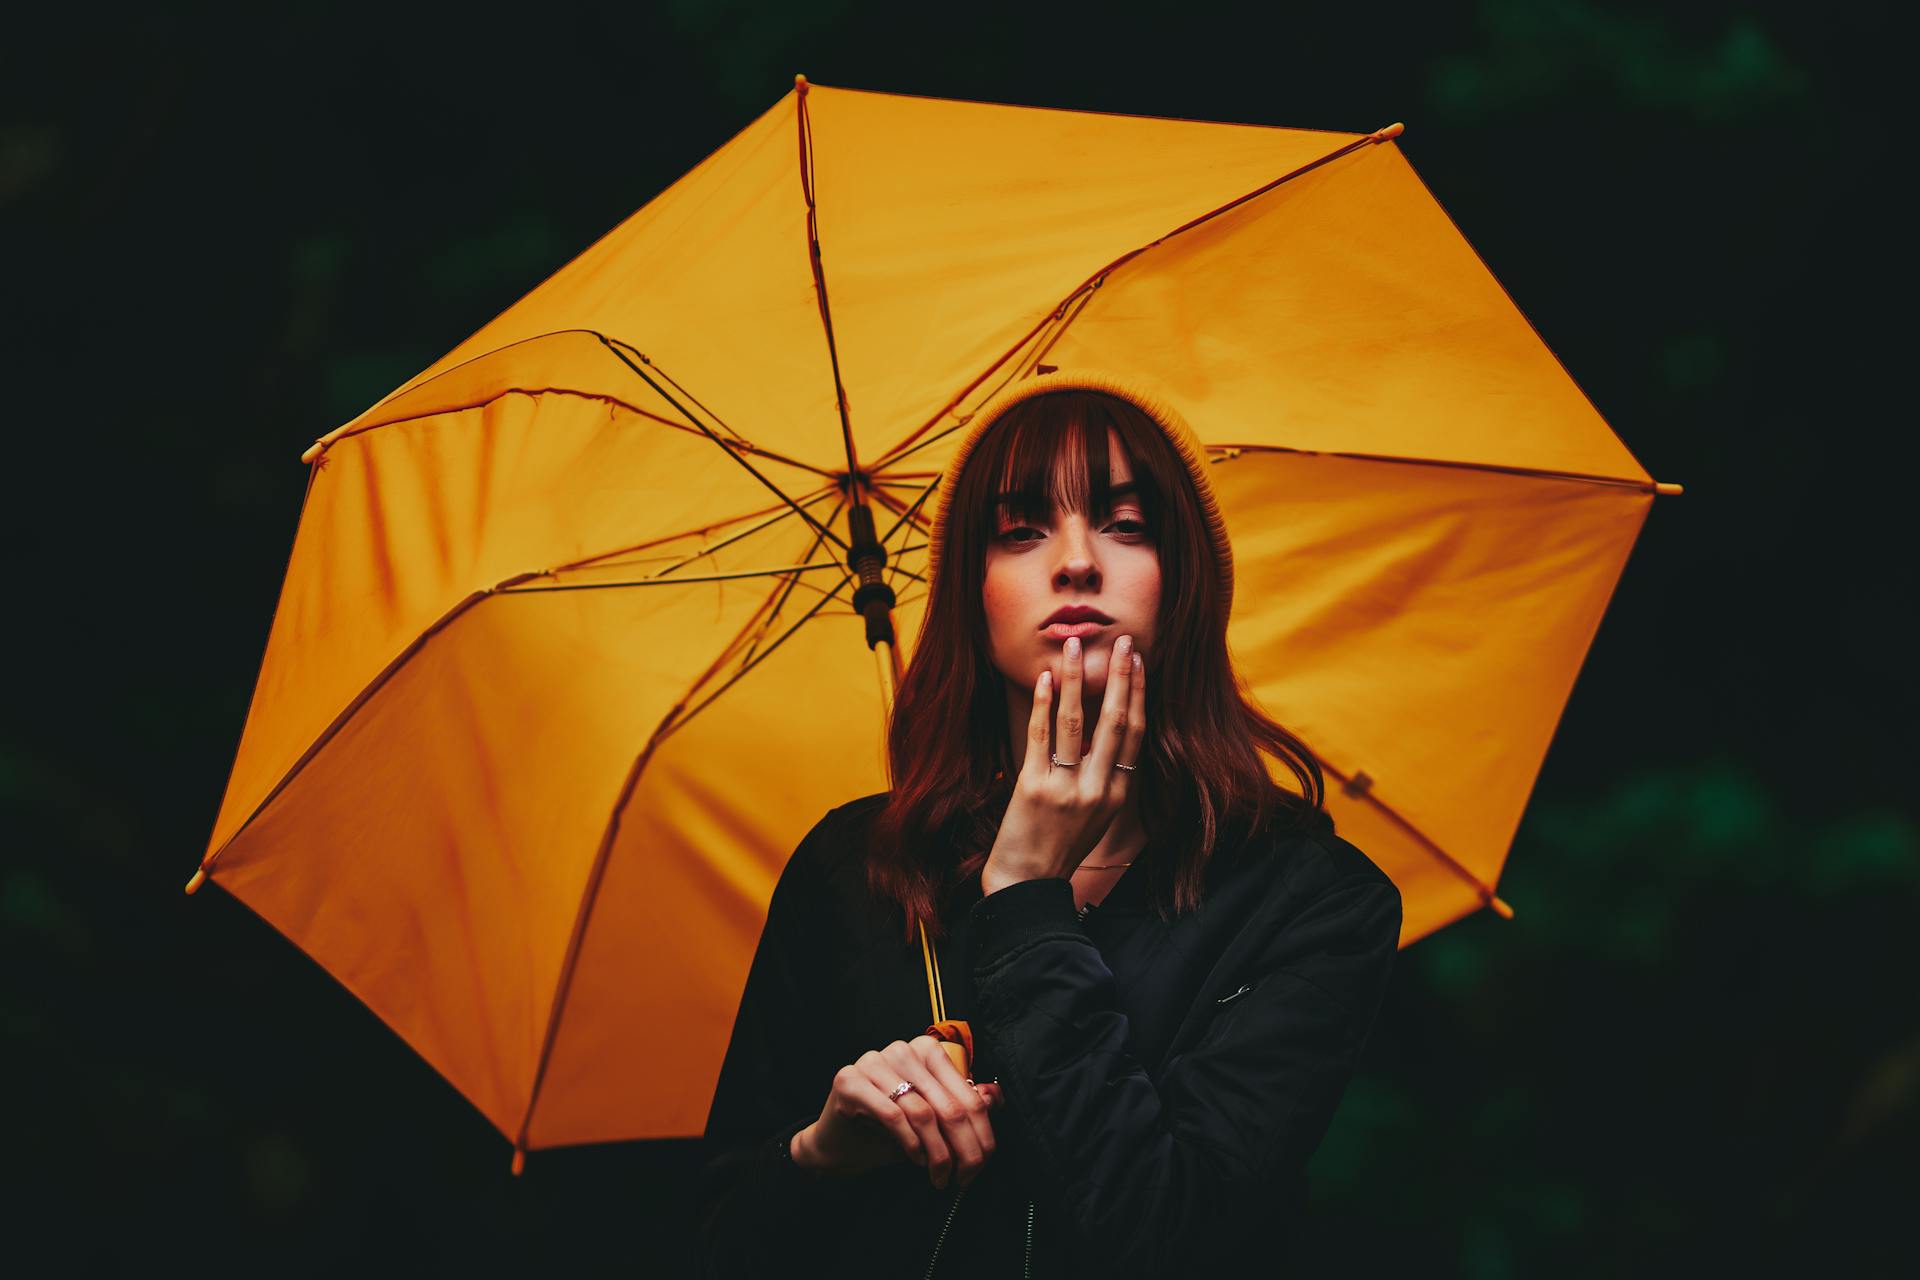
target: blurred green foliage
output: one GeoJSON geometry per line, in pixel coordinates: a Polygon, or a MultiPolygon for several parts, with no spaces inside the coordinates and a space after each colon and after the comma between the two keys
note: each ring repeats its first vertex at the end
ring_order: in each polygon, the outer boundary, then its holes
{"type": "Polygon", "coordinates": [[[1756,14],[1700,6],[1689,14],[1673,9],[1637,9],[1572,0],[1481,0],[1476,13],[1483,38],[1478,51],[1438,59],[1431,73],[1430,104],[1463,121],[1498,119],[1585,94],[1616,108],[1657,111],[1676,124],[1750,124],[1756,118],[1805,104],[1809,81],[1756,14]],[[1682,30],[1683,24],[1707,27],[1697,31],[1682,30]]]}
{"type": "MultiPolygon", "coordinates": [[[[1316,1193],[1329,1220],[1366,1227],[1382,1268],[1413,1263],[1399,1242],[1450,1236],[1455,1220],[1466,1225],[1460,1274],[1480,1276],[1625,1268],[1707,1243],[1766,1272],[1791,1257],[1813,1266],[1848,1255],[1818,1233],[1841,1188],[1900,1185],[1920,1131],[1920,1044],[1911,1001],[1891,999],[1878,971],[1886,939],[1920,914],[1920,830],[1908,812],[1866,811],[1804,823],[1788,818],[1754,774],[1723,755],[1689,769],[1623,776],[1592,798],[1537,800],[1517,836],[1501,892],[1516,908],[1511,922],[1482,912],[1403,951],[1393,1006],[1314,1166],[1316,1193]]],[[[1852,1246],[1874,1244],[1874,1219],[1862,1206],[1852,1246]]],[[[1332,1271],[1353,1242],[1331,1233],[1344,1253],[1320,1259],[1332,1271]]]]}

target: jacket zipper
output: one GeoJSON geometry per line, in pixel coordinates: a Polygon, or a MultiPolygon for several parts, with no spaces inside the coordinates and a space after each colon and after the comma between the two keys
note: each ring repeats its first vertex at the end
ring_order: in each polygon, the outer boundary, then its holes
{"type": "Polygon", "coordinates": [[[932,1277],[939,1254],[960,1202],[970,1187],[970,1186],[961,1187],[955,1196],[929,1262],[925,1275],[928,1280],[932,1277]]]}
{"type": "MultiPolygon", "coordinates": [[[[959,1205],[970,1186],[960,1188],[951,1205],[925,1274],[926,1280],[931,1280],[938,1257],[959,1205]]],[[[1035,1202],[1030,1200],[1028,1207],[1023,1274],[1024,1280],[1031,1280],[1032,1275],[1031,1262],[1035,1202]]]]}

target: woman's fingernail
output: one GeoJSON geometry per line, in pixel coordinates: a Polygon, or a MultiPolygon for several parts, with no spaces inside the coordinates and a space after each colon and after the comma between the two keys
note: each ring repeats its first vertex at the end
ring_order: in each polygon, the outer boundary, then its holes
{"type": "Polygon", "coordinates": [[[1132,664],[1135,670],[1142,670],[1143,660],[1137,650],[1132,653],[1132,664]]]}
{"type": "Polygon", "coordinates": [[[1066,656],[1070,658],[1076,658],[1080,656],[1080,639],[1077,637],[1069,637],[1066,642],[1066,656]]]}
{"type": "Polygon", "coordinates": [[[1116,642],[1116,648],[1122,655],[1132,650],[1132,637],[1123,635],[1116,642]]]}

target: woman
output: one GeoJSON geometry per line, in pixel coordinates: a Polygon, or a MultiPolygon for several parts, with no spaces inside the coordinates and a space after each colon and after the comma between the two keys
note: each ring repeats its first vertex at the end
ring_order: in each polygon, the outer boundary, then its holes
{"type": "Polygon", "coordinates": [[[939,486],[926,621],[895,703],[889,739],[890,790],[834,808],[805,836],[777,882],[705,1129],[711,1153],[699,1191],[701,1249],[709,1274],[1143,1276],[1216,1274],[1243,1260],[1284,1261],[1306,1196],[1305,1164],[1325,1132],[1379,1006],[1399,940],[1400,893],[1362,852],[1333,834],[1312,752],[1246,700],[1225,646],[1234,564],[1200,444],[1167,400],[1135,379],[1093,370],[1057,370],[1012,384],[979,409],[939,486]],[[973,1036],[970,1077],[931,1032],[920,930],[931,940],[946,1017],[966,1020],[973,1036]],[[1275,783],[1267,758],[1285,764],[1299,792],[1275,783]]]}

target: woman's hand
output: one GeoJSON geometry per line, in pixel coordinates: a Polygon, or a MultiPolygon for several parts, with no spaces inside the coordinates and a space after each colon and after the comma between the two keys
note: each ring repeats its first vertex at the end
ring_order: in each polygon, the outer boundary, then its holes
{"type": "Polygon", "coordinates": [[[1136,765],[1145,735],[1145,672],[1130,635],[1116,639],[1108,665],[1104,697],[1089,753],[1081,755],[1083,658],[1078,637],[1066,641],[1057,725],[1053,723],[1052,672],[1043,670],[1036,684],[1023,764],[981,879],[985,895],[1023,879],[1069,877],[1100,840],[1128,798],[1131,773],[1113,767],[1117,763],[1136,765]],[[1057,756],[1064,764],[1053,766],[1050,756],[1057,756]]]}
{"type": "Polygon", "coordinates": [[[938,1038],[923,1034],[908,1042],[896,1041],[882,1049],[869,1051],[837,1073],[819,1119],[793,1137],[794,1161],[804,1167],[850,1174],[909,1160],[926,1168],[934,1186],[945,1188],[951,1176],[969,1184],[995,1148],[988,1112],[1003,1100],[997,1085],[972,1083],[963,1076],[938,1038]],[[888,1096],[902,1080],[916,1087],[896,1100],[888,1096]]]}

